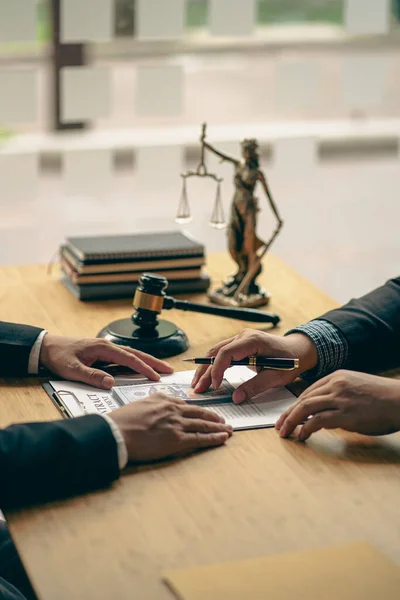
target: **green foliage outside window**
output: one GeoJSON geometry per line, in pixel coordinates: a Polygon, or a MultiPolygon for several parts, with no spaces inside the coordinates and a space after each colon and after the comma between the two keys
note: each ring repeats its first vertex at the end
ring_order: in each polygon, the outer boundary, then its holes
{"type": "MultiPolygon", "coordinates": [[[[339,24],[343,23],[343,9],[345,0],[258,0],[258,23],[262,24],[318,22],[323,23],[334,23],[339,24]]],[[[208,0],[188,0],[188,15],[187,22],[189,27],[203,27],[207,25],[208,19],[208,0]]],[[[400,0],[392,0],[393,14],[396,20],[400,21],[400,0]]]]}
{"type": "Polygon", "coordinates": [[[343,22],[343,4],[342,0],[259,0],[259,7],[258,20],[260,24],[308,22],[328,22],[339,23],[343,22]]]}
{"type": "MultiPolygon", "coordinates": [[[[326,22],[341,23],[343,20],[343,0],[258,0],[258,23],[262,24],[312,22],[326,22]]],[[[188,5],[188,18],[187,22],[189,27],[199,27],[207,25],[208,17],[208,0],[189,0],[188,5]]]]}

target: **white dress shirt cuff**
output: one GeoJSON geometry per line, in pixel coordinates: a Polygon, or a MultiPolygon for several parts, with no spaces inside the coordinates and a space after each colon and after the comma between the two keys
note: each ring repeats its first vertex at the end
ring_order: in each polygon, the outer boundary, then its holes
{"type": "MultiPolygon", "coordinates": [[[[116,423],[108,415],[102,415],[110,427],[117,444],[118,460],[120,470],[122,470],[126,467],[128,460],[128,451],[123,437],[116,423]]],[[[29,357],[28,368],[28,374],[38,374],[39,370],[39,361],[40,353],[44,337],[48,333],[45,330],[40,333],[33,346],[29,357]]]]}
{"type": "Polygon", "coordinates": [[[28,374],[34,375],[38,374],[39,370],[39,361],[40,353],[44,337],[48,333],[44,329],[39,335],[36,340],[31,350],[29,358],[28,367],[28,374]]]}
{"type": "Polygon", "coordinates": [[[128,453],[127,449],[126,444],[119,428],[113,419],[106,415],[101,415],[107,422],[111,429],[116,441],[117,445],[119,467],[121,471],[125,468],[128,462],[128,453]]]}

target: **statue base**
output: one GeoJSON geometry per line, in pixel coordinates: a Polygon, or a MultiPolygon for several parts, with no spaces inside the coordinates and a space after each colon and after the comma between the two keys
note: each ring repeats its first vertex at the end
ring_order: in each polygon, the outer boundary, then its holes
{"type": "Polygon", "coordinates": [[[247,295],[241,293],[237,300],[233,297],[231,289],[221,288],[208,293],[208,297],[210,301],[217,305],[240,308],[252,308],[269,305],[270,295],[266,290],[259,288],[257,293],[247,295]]]}
{"type": "Polygon", "coordinates": [[[186,334],[172,323],[164,320],[160,320],[155,328],[148,331],[144,331],[134,324],[131,318],[126,318],[115,321],[111,323],[100,331],[97,337],[106,339],[118,345],[125,346],[151,354],[158,358],[163,359],[178,355],[186,351],[189,347],[189,342],[186,334]]]}

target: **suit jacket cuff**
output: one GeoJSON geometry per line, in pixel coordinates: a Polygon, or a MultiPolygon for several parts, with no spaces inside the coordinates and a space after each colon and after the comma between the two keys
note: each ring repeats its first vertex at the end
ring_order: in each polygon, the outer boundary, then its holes
{"type": "Polygon", "coordinates": [[[349,358],[345,368],[367,372],[377,372],[398,367],[400,363],[400,277],[389,281],[383,286],[358,299],[354,299],[344,306],[325,314],[321,318],[335,326],[348,343],[349,351],[349,358]]]}
{"type": "Polygon", "coordinates": [[[25,376],[28,372],[29,358],[32,348],[43,329],[25,325],[21,325],[13,323],[0,322],[0,376],[25,376]]]}

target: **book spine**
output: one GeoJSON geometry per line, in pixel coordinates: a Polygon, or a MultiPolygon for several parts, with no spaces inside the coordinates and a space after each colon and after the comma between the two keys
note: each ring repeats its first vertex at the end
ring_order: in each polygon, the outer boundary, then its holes
{"type": "Polygon", "coordinates": [[[205,256],[200,256],[180,258],[175,257],[170,259],[127,262],[113,262],[89,264],[83,264],[72,256],[63,246],[61,249],[61,264],[66,263],[76,271],[80,275],[92,275],[126,273],[142,273],[148,271],[168,270],[198,268],[204,266],[205,262],[205,256]]]}
{"type": "MultiPolygon", "coordinates": [[[[143,273],[144,272],[130,273],[104,274],[90,275],[79,275],[63,261],[61,264],[61,268],[71,280],[73,284],[79,285],[104,284],[138,282],[143,273]]],[[[155,271],[154,272],[165,277],[170,281],[176,280],[193,279],[201,277],[201,268],[182,268],[178,270],[164,270],[160,269],[155,271]]]]}
{"type": "Polygon", "coordinates": [[[102,255],[98,254],[91,254],[85,257],[78,257],[71,247],[67,245],[62,245],[60,248],[60,254],[68,259],[70,263],[82,267],[93,265],[102,265],[107,264],[111,265],[115,263],[144,262],[148,262],[150,265],[152,261],[166,260],[179,260],[199,258],[205,259],[205,249],[199,248],[191,250],[190,253],[180,250],[175,253],[169,254],[162,252],[156,251],[151,255],[139,255],[132,257],[132,255],[128,254],[121,257],[115,254],[106,254],[102,255]]]}
{"type": "MultiPolygon", "coordinates": [[[[137,284],[133,283],[115,284],[104,284],[74,285],[66,275],[62,279],[63,284],[74,296],[82,301],[106,300],[117,299],[132,298],[137,288],[137,284]]],[[[203,275],[200,279],[177,281],[171,281],[166,293],[170,295],[186,294],[203,293],[207,291],[210,286],[210,281],[209,277],[203,275]]]]}
{"type": "Polygon", "coordinates": [[[135,254],[130,252],[122,253],[94,253],[87,256],[90,260],[100,261],[107,260],[131,259],[134,260],[145,260],[149,258],[155,258],[160,256],[164,257],[177,255],[178,253],[182,256],[194,256],[200,254],[198,253],[205,250],[200,248],[184,249],[179,249],[175,248],[161,251],[157,250],[135,254]]]}

